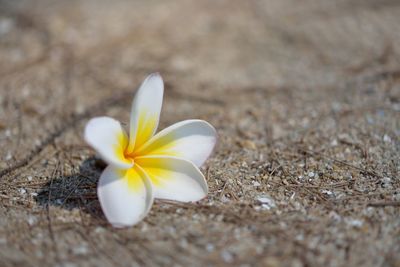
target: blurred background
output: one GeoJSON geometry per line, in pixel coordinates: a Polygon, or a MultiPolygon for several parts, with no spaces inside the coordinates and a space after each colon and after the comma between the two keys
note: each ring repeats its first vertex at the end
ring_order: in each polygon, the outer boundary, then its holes
{"type": "Polygon", "coordinates": [[[400,2],[396,0],[300,0],[108,1],[3,1],[0,5],[0,260],[1,266],[145,266],[165,265],[182,266],[400,266],[399,212],[400,56],[400,2]],[[209,198],[195,205],[157,202],[149,217],[136,227],[118,231],[108,226],[99,208],[95,192],[97,178],[103,168],[82,140],[82,129],[88,118],[97,115],[110,115],[126,123],[129,119],[130,101],[138,85],[148,74],[159,71],[167,84],[160,128],[184,119],[199,118],[212,122],[219,134],[219,143],[214,154],[203,169],[210,186],[209,198]]]}

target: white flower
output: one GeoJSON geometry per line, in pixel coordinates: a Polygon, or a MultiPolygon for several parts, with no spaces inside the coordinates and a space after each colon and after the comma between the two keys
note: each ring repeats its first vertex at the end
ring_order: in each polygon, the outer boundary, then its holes
{"type": "Polygon", "coordinates": [[[158,125],[163,95],[163,80],[159,74],[151,74],[141,85],[133,101],[128,136],[119,122],[109,117],[99,117],[91,119],[86,126],[84,135],[87,143],[92,146],[109,165],[103,172],[100,178],[97,191],[100,204],[107,219],[114,227],[122,227],[134,225],[143,219],[149,211],[155,198],[166,199],[186,202],[197,201],[205,197],[208,192],[207,184],[203,175],[198,168],[204,163],[211,153],[216,142],[216,130],[208,123],[201,120],[186,120],[175,124],[154,135],[158,125]]]}

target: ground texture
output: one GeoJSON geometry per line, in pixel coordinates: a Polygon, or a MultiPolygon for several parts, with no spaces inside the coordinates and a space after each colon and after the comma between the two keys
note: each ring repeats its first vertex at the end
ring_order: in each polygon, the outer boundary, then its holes
{"type": "Polygon", "coordinates": [[[400,2],[396,0],[325,0],[276,0],[266,1],[207,0],[203,1],[0,1],[0,266],[369,266],[400,266],[400,141],[400,2]],[[82,140],[83,127],[91,116],[108,115],[125,122],[129,120],[130,102],[136,88],[148,73],[159,71],[167,82],[160,128],[184,119],[199,118],[209,121],[218,130],[219,142],[214,153],[202,169],[211,188],[208,198],[194,205],[157,201],[148,217],[136,226],[128,229],[113,229],[106,223],[96,196],[96,182],[105,165],[82,140]]]}

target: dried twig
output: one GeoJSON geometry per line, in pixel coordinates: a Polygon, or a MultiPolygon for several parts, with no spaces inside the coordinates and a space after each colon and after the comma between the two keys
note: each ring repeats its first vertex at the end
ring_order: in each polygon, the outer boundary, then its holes
{"type": "Polygon", "coordinates": [[[372,202],[367,204],[367,206],[374,207],[388,207],[386,206],[400,207],[400,201],[388,201],[386,202],[372,202]]]}

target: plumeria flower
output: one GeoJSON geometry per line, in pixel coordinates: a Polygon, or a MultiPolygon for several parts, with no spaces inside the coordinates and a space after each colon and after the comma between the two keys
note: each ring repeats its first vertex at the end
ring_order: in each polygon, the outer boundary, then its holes
{"type": "Polygon", "coordinates": [[[208,123],[201,120],[187,120],[179,122],[155,134],[159,121],[164,89],[163,81],[160,75],[156,73],[147,77],[138,90],[133,101],[128,135],[117,120],[109,117],[99,117],[91,119],[86,125],[84,136],[87,143],[92,146],[108,165],[101,175],[97,190],[99,200],[103,211],[108,221],[115,227],[122,227],[131,226],[142,220],[148,213],[155,198],[186,202],[198,201],[206,196],[208,192],[207,183],[199,168],[210,155],[216,142],[216,130],[208,123]]]}

